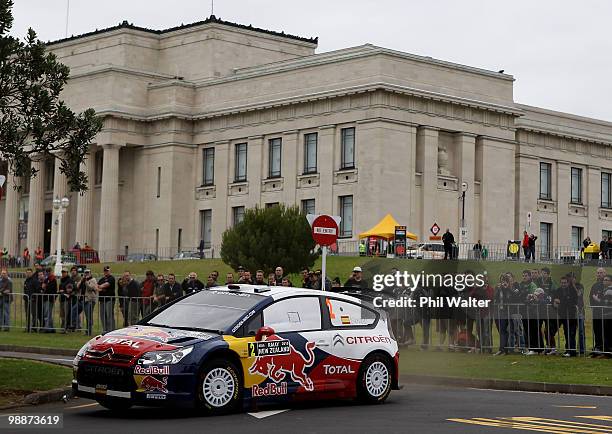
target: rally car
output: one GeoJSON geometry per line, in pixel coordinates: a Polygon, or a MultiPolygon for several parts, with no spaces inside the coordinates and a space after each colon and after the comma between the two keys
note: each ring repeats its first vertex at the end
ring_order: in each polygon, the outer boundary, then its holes
{"type": "Polygon", "coordinates": [[[366,402],[377,403],[385,401],[393,389],[398,389],[398,347],[385,313],[363,300],[349,295],[286,287],[260,287],[248,285],[230,285],[188,295],[156,311],[135,325],[95,337],[80,349],[73,363],[74,377],[72,384],[75,395],[97,400],[103,406],[113,410],[122,410],[134,405],[173,405],[199,408],[210,414],[220,414],[254,407],[260,404],[311,399],[356,398],[366,402]]]}

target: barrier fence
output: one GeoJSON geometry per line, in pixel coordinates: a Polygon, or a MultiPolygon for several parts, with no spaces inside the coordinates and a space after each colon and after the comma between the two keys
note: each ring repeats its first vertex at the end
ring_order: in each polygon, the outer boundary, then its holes
{"type": "Polygon", "coordinates": [[[513,353],[518,352],[530,355],[539,354],[565,354],[572,356],[607,355],[612,358],[612,306],[591,306],[582,311],[576,306],[564,308],[550,303],[537,303],[509,304],[499,305],[491,303],[489,308],[402,308],[385,308],[389,315],[393,331],[399,343],[420,345],[422,349],[429,349],[487,353],[513,353]]]}
{"type": "MultiPolygon", "coordinates": [[[[612,306],[589,306],[583,311],[576,306],[564,307],[549,303],[491,304],[486,308],[387,308],[392,328],[399,343],[421,345],[423,349],[431,348],[470,352],[492,353],[499,352],[504,353],[519,352],[534,354],[603,355],[612,356],[612,306]]],[[[0,297],[0,328],[43,333],[64,333],[81,332],[92,336],[134,324],[162,305],[152,297],[99,296],[93,297],[71,294],[46,295],[40,294],[27,295],[15,292],[0,297]]],[[[386,298],[398,298],[395,294],[386,298]]]]}

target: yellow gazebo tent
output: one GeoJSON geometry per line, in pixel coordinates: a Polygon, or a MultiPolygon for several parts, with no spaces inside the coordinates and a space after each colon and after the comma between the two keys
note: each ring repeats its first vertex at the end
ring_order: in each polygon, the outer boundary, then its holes
{"type": "MultiPolygon", "coordinates": [[[[399,226],[399,224],[394,218],[391,214],[387,214],[381,221],[368,231],[359,234],[360,239],[374,236],[383,238],[388,239],[394,238],[395,234],[395,226],[399,226]]],[[[407,231],[406,236],[408,239],[417,240],[417,236],[414,234],[407,231]]]]}

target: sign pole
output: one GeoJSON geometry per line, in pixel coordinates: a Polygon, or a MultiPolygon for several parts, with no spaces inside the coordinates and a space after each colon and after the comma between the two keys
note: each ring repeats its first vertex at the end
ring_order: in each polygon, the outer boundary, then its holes
{"type": "Polygon", "coordinates": [[[326,290],[326,264],[327,250],[327,246],[322,246],[322,283],[321,290],[324,291],[326,290]]]}

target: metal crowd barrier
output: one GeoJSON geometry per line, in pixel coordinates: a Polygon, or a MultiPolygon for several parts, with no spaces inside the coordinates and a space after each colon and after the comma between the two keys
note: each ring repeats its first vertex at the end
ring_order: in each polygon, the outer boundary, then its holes
{"type": "MultiPolygon", "coordinates": [[[[491,302],[488,308],[387,308],[393,331],[398,342],[405,345],[419,345],[424,350],[429,349],[484,353],[513,353],[558,355],[567,354],[574,356],[605,355],[612,357],[612,305],[587,307],[585,313],[577,307],[566,312],[549,303],[532,303],[496,305],[491,302]]],[[[400,298],[396,295],[390,298],[400,298]]]]}
{"type": "Polygon", "coordinates": [[[110,331],[137,323],[141,319],[162,305],[155,303],[154,297],[148,297],[100,296],[92,298],[84,295],[48,294],[34,294],[30,296],[22,293],[12,293],[8,296],[0,296],[0,329],[20,329],[27,332],[56,333],[82,332],[89,335],[93,335],[110,331]]]}

